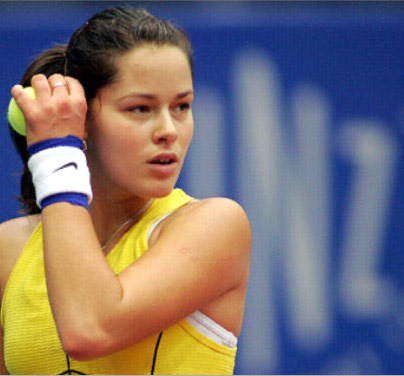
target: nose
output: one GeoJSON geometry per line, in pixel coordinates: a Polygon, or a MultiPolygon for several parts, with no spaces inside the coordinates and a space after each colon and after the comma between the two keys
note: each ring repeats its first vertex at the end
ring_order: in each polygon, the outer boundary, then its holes
{"type": "Polygon", "coordinates": [[[154,143],[159,144],[165,144],[170,146],[176,141],[177,137],[177,130],[174,119],[172,117],[168,109],[163,109],[156,120],[156,126],[153,135],[153,139],[154,143]]]}

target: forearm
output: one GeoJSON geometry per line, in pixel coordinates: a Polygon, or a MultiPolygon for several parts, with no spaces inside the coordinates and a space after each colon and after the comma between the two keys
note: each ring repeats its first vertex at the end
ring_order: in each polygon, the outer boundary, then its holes
{"type": "Polygon", "coordinates": [[[57,327],[62,341],[68,341],[72,333],[93,336],[97,336],[108,318],[113,317],[113,309],[118,306],[122,294],[120,283],[108,264],[102,251],[93,227],[90,215],[87,210],[82,207],[64,203],[59,203],[46,207],[42,214],[44,239],[45,268],[49,298],[57,327]]]}

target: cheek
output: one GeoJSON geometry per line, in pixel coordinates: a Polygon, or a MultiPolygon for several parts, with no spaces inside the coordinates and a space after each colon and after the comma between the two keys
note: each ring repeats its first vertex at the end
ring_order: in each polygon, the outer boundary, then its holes
{"type": "Polygon", "coordinates": [[[133,170],[134,166],[139,159],[139,155],[142,149],[142,138],[138,135],[134,135],[118,126],[116,127],[103,127],[100,123],[98,126],[93,128],[88,141],[88,151],[94,162],[94,167],[103,171],[109,175],[119,174],[123,171],[133,170]]]}
{"type": "Polygon", "coordinates": [[[134,166],[141,158],[142,150],[144,146],[141,139],[123,133],[118,135],[115,133],[111,135],[108,135],[98,143],[98,152],[102,157],[105,164],[112,166],[116,166],[116,168],[129,168],[134,166]]]}
{"type": "Polygon", "coordinates": [[[183,134],[181,136],[181,142],[184,149],[188,149],[193,137],[193,133],[194,129],[193,122],[189,122],[191,123],[185,127],[183,134]]]}
{"type": "Polygon", "coordinates": [[[116,115],[112,116],[107,110],[105,113],[100,113],[104,116],[99,116],[93,120],[89,128],[89,137],[97,150],[97,154],[105,154],[111,157],[128,153],[133,153],[134,150],[138,150],[141,146],[144,136],[140,130],[133,126],[129,127],[126,123],[126,119],[116,115]]]}
{"type": "Polygon", "coordinates": [[[91,173],[94,177],[94,182],[104,185],[108,182],[107,186],[111,182],[116,186],[125,187],[129,182],[133,180],[133,174],[140,173],[140,167],[139,163],[140,159],[137,145],[133,143],[129,143],[127,139],[120,139],[113,137],[106,140],[98,139],[96,143],[92,145],[91,150],[89,147],[89,164],[91,173]]]}

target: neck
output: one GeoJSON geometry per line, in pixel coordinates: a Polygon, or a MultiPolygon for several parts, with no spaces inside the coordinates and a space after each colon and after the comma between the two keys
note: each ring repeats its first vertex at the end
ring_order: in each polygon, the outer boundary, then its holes
{"type": "Polygon", "coordinates": [[[107,253],[130,227],[137,222],[151,204],[151,198],[134,198],[117,202],[106,199],[100,199],[95,196],[90,206],[90,213],[93,221],[94,227],[101,245],[105,253],[107,253]]]}

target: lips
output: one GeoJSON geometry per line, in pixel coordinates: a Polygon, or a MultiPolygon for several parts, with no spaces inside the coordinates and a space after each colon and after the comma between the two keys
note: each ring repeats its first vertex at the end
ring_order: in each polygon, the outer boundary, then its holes
{"type": "Polygon", "coordinates": [[[176,154],[174,153],[163,153],[154,157],[150,160],[148,162],[149,164],[158,165],[169,165],[178,162],[178,158],[176,154]]]}
{"type": "Polygon", "coordinates": [[[176,175],[178,169],[178,165],[179,159],[175,153],[164,153],[157,155],[147,162],[150,167],[150,170],[153,176],[159,179],[169,179],[176,175]]]}

